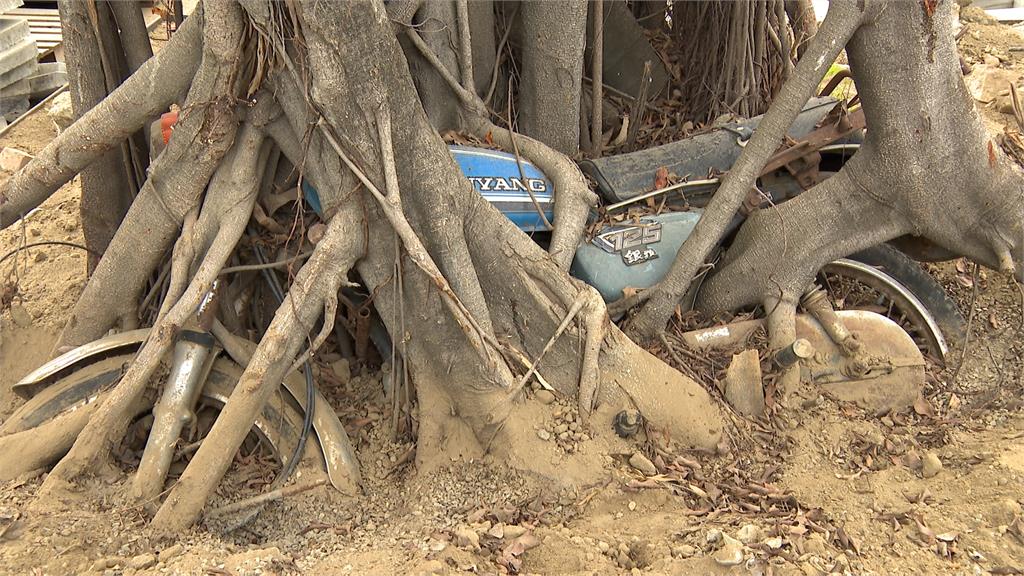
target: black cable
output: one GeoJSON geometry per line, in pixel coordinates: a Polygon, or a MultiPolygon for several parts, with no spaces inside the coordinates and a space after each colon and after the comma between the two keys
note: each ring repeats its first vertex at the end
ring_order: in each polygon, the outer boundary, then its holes
{"type": "Polygon", "coordinates": [[[6,253],[3,257],[0,257],[0,265],[6,260],[21,251],[33,247],[51,245],[58,245],[78,248],[97,256],[102,256],[102,254],[85,246],[71,242],[59,241],[41,241],[39,242],[27,243],[6,253]]]}
{"type": "MultiPolygon", "coordinates": [[[[301,457],[312,426],[313,413],[315,408],[316,398],[311,366],[308,359],[304,361],[304,372],[306,388],[306,408],[304,412],[302,429],[295,449],[285,468],[275,481],[275,484],[280,484],[287,480],[294,471],[301,457]]],[[[278,279],[271,269],[264,268],[260,271],[269,288],[279,306],[284,302],[284,293],[278,279]]],[[[255,257],[262,266],[268,262],[256,241],[256,237],[250,228],[250,239],[255,257]]]]}

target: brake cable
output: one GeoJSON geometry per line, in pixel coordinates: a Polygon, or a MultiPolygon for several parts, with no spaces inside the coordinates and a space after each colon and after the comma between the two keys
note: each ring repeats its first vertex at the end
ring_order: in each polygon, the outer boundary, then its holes
{"type": "MultiPolygon", "coordinates": [[[[311,429],[316,400],[315,393],[315,386],[312,375],[312,368],[308,358],[303,363],[306,391],[306,408],[304,412],[302,427],[298,442],[282,473],[274,481],[275,485],[283,484],[291,475],[297,466],[302,454],[311,429]]],[[[278,305],[284,304],[284,292],[277,277],[270,268],[264,268],[260,271],[278,305]]],[[[250,230],[250,239],[255,257],[262,266],[268,262],[256,241],[256,235],[250,230]]]]}

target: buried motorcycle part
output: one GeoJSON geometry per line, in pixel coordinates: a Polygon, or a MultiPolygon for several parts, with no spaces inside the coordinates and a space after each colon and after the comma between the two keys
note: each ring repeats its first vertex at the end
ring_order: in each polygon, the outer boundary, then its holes
{"type": "Polygon", "coordinates": [[[617,435],[622,438],[629,438],[635,436],[641,427],[643,418],[639,411],[628,409],[618,412],[615,416],[613,422],[613,427],[617,435]]]}
{"type": "Polygon", "coordinates": [[[951,350],[962,342],[965,334],[966,320],[940,284],[917,263],[904,254],[888,245],[877,245],[826,265],[819,275],[819,280],[839,309],[868,309],[882,313],[903,327],[925,353],[936,361],[943,362],[951,350]],[[871,289],[869,294],[863,294],[858,285],[871,289]],[[855,281],[855,286],[846,285],[849,280],[855,281]]]}
{"type": "MultiPolygon", "coordinates": [[[[140,329],[105,337],[72,350],[40,367],[14,385],[14,391],[24,396],[33,395],[31,399],[0,425],[0,437],[34,428],[83,407],[89,407],[122,377],[121,363],[115,371],[105,361],[115,358],[126,364],[148,336],[149,329],[140,329]]],[[[336,489],[345,493],[356,493],[360,479],[353,449],[343,426],[325,398],[314,388],[312,425],[331,483],[336,489]]],[[[283,388],[288,392],[286,405],[293,413],[306,407],[310,390],[307,383],[294,373],[284,379],[283,388]]],[[[67,446],[53,446],[50,453],[64,455],[87,420],[83,420],[72,433],[61,435],[68,438],[67,446]]],[[[221,366],[226,362],[236,367],[238,377],[242,373],[238,365],[225,359],[218,359],[214,366],[221,366]]],[[[251,351],[255,349],[257,344],[237,338],[251,351]]],[[[152,407],[152,399],[140,409],[139,414],[152,407]]],[[[230,393],[229,389],[223,397],[224,402],[230,393]]]]}
{"type": "MultiPolygon", "coordinates": [[[[69,417],[101,402],[108,391],[120,380],[125,368],[134,359],[134,353],[103,359],[60,378],[23,405],[0,426],[0,437],[33,429],[55,421],[64,421],[69,429],[59,431],[60,445],[51,447],[47,465],[54,463],[66,454],[78,435],[87,423],[87,419],[69,417]]],[[[287,466],[300,436],[303,417],[285,395],[278,394],[271,398],[256,419],[252,430],[256,439],[268,449],[281,466],[287,466]]],[[[215,361],[200,393],[199,405],[219,409],[226,403],[242,373],[242,368],[229,360],[222,358],[215,361]]],[[[139,402],[134,408],[135,417],[142,416],[150,407],[153,398],[150,394],[150,402],[139,402]]],[[[308,446],[301,459],[316,462],[320,456],[308,446]]]]}
{"type": "Polygon", "coordinates": [[[812,358],[815,352],[813,345],[807,340],[803,338],[798,338],[788,346],[781,349],[776,352],[773,359],[775,365],[782,369],[787,368],[796,364],[800,361],[812,358]]]}
{"type": "MultiPolygon", "coordinates": [[[[888,244],[880,244],[853,254],[849,259],[872,266],[894,279],[916,297],[935,325],[942,338],[943,350],[937,341],[929,344],[928,351],[932,356],[940,360],[952,349],[957,349],[963,341],[966,333],[966,320],[959,308],[940,283],[915,260],[895,247],[888,244]]],[[[921,340],[917,334],[912,334],[916,340],[921,340]]]]}

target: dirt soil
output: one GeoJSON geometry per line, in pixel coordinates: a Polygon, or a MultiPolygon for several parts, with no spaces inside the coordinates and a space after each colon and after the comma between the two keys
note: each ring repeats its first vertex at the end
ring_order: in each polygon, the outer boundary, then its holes
{"type": "MultiPolygon", "coordinates": [[[[820,395],[754,423],[735,417],[735,442],[717,455],[681,452],[649,431],[648,440],[603,457],[603,480],[590,486],[563,486],[555,479],[528,478],[498,462],[455,459],[420,474],[409,464],[413,444],[391,440],[389,407],[381,394],[382,373],[332,374],[318,380],[354,439],[364,475],[364,495],[350,499],[324,486],[268,504],[248,524],[235,517],[207,521],[174,541],[157,540],[146,531],[146,513],[123,496],[131,479],[130,465],[88,480],[58,502],[34,500],[43,471],[0,485],[0,574],[494,574],[512,570],[538,574],[1019,574],[1024,573],[1024,414],[1021,410],[1024,387],[1024,304],[1019,287],[1002,276],[959,261],[929,266],[973,321],[961,368],[957,353],[946,370],[932,369],[923,399],[905,413],[872,414],[820,395]],[[659,468],[657,476],[644,476],[638,452],[659,468]]],[[[47,359],[59,328],[85,282],[85,253],[63,245],[27,249],[0,265],[0,282],[18,287],[13,305],[0,316],[0,421],[21,404],[9,386],[47,359]]],[[[53,240],[81,243],[77,181],[66,186],[20,224],[0,233],[0,256],[25,243],[53,240]]],[[[983,63],[985,54],[998,53],[1001,68],[1022,67],[1024,37],[1006,27],[972,23],[962,42],[968,64],[983,63]]],[[[569,406],[536,393],[529,401],[545,423],[536,434],[557,444],[553,465],[572,462],[569,453],[587,441],[569,406]]],[[[263,491],[274,474],[263,458],[241,455],[210,506],[214,507],[263,491]]],[[[37,113],[0,138],[0,144],[35,153],[57,132],[45,113],[37,113]]],[[[999,131],[1012,117],[984,105],[985,118],[999,131]]],[[[305,468],[294,482],[306,483],[320,472],[305,468]]]]}

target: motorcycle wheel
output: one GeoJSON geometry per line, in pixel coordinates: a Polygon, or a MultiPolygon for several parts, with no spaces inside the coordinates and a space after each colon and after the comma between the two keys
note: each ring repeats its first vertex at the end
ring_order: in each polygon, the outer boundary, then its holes
{"type": "MultiPolygon", "coordinates": [[[[88,404],[102,400],[104,395],[118,382],[135,355],[131,353],[110,357],[85,366],[62,377],[31,398],[0,425],[0,436],[31,429],[48,422],[55,421],[88,404]]],[[[286,394],[278,394],[272,397],[256,420],[246,445],[265,447],[282,467],[286,466],[293,453],[302,429],[302,415],[300,410],[285,398],[286,394]]],[[[227,401],[242,374],[242,369],[229,359],[223,357],[216,360],[205,383],[196,410],[197,415],[205,408],[219,411],[227,401]]],[[[136,419],[152,409],[152,401],[136,403],[134,410],[136,419]]],[[[82,430],[67,430],[66,437],[72,442],[82,430]]],[[[69,444],[62,447],[61,456],[70,448],[69,444]]],[[[307,455],[313,443],[307,443],[307,455]]]]}
{"type": "Polygon", "coordinates": [[[819,281],[828,292],[837,309],[865,309],[885,315],[905,329],[914,339],[923,353],[941,364],[963,340],[966,324],[964,317],[940,284],[915,261],[889,245],[883,244],[862,251],[826,265],[819,275],[819,281]]]}

